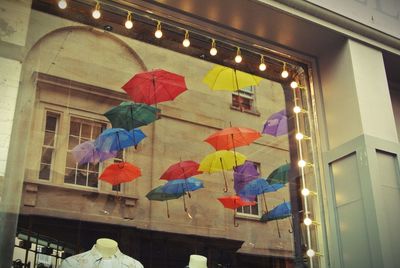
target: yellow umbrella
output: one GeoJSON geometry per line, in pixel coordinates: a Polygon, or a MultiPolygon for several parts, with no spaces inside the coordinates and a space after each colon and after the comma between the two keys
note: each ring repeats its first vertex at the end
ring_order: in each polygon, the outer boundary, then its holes
{"type": "Polygon", "coordinates": [[[206,75],[203,80],[204,83],[208,85],[210,89],[215,90],[219,90],[236,91],[250,86],[254,86],[259,84],[262,79],[261,77],[256,76],[227,67],[218,65],[215,65],[206,75]]]}
{"type": "Polygon", "coordinates": [[[212,173],[222,171],[223,173],[225,185],[224,192],[227,192],[228,187],[227,182],[224,171],[227,170],[232,170],[237,165],[243,165],[246,159],[246,156],[240,153],[231,151],[224,150],[220,150],[205,156],[201,162],[198,170],[203,172],[212,173]]]}

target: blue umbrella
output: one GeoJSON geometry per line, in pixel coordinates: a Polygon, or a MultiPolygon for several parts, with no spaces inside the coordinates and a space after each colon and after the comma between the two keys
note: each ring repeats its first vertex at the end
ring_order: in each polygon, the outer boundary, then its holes
{"type": "Polygon", "coordinates": [[[184,209],[187,214],[190,218],[192,218],[190,214],[188,212],[186,204],[185,197],[186,192],[193,191],[197,190],[204,187],[202,181],[196,178],[192,177],[185,179],[180,179],[168,181],[162,188],[162,189],[165,193],[172,194],[183,194],[184,209]]]}
{"type": "Polygon", "coordinates": [[[279,237],[281,237],[279,227],[277,220],[286,218],[290,216],[291,216],[291,204],[288,202],[283,202],[270,211],[266,213],[263,215],[262,216],[260,220],[261,222],[265,222],[273,220],[276,220],[278,231],[279,237]]]}
{"type": "Polygon", "coordinates": [[[272,192],[276,191],[281,188],[284,187],[284,184],[276,184],[270,185],[266,180],[262,178],[258,178],[258,179],[253,180],[246,184],[239,193],[239,195],[243,198],[247,199],[254,200],[255,196],[262,194],[263,194],[263,198],[266,210],[268,213],[268,209],[266,201],[265,196],[264,194],[268,192],[272,192]]]}
{"type": "Polygon", "coordinates": [[[119,151],[125,148],[132,146],[136,146],[142,139],[146,137],[144,133],[139,129],[134,129],[130,131],[120,128],[110,128],[112,129],[107,129],[100,134],[95,141],[95,145],[96,149],[100,151],[105,152],[119,151]]]}

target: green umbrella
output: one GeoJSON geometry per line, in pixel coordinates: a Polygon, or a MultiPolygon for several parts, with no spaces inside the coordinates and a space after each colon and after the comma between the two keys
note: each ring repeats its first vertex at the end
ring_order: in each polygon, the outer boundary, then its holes
{"type": "Polygon", "coordinates": [[[183,194],[184,193],[174,194],[165,193],[162,188],[163,188],[163,185],[162,185],[155,188],[148,193],[147,192],[146,196],[149,200],[158,201],[166,201],[167,209],[167,214],[168,218],[170,217],[168,204],[167,200],[176,199],[182,196],[183,194]]]}
{"type": "Polygon", "coordinates": [[[270,184],[275,184],[279,183],[282,184],[286,184],[288,181],[288,175],[290,168],[290,162],[279,167],[272,172],[267,178],[267,182],[270,184]]]}
{"type": "Polygon", "coordinates": [[[127,102],[122,102],[119,106],[115,106],[104,114],[108,119],[111,123],[113,128],[123,128],[129,131],[135,128],[142,126],[147,125],[153,122],[157,119],[159,114],[161,110],[149,105],[141,103],[137,103],[126,101],[127,102]]]}

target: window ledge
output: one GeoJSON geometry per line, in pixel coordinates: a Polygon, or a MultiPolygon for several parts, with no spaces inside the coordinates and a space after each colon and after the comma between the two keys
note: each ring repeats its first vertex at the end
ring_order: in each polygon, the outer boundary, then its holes
{"type": "Polygon", "coordinates": [[[97,189],[91,189],[87,187],[71,185],[67,184],[56,184],[51,182],[39,180],[40,179],[25,179],[23,184],[30,185],[34,185],[47,187],[51,187],[64,189],[69,190],[80,192],[91,193],[95,193],[101,195],[113,196],[117,197],[122,198],[137,200],[140,199],[136,196],[128,195],[113,191],[100,191],[97,189]]]}
{"type": "Polygon", "coordinates": [[[242,110],[238,107],[231,105],[230,104],[230,109],[233,110],[239,111],[245,113],[251,114],[252,115],[259,116],[261,115],[259,111],[257,110],[251,111],[253,110],[246,110],[244,109],[242,110]]]}
{"type": "Polygon", "coordinates": [[[240,214],[236,214],[235,217],[236,219],[249,220],[256,221],[260,221],[261,216],[259,215],[252,215],[240,214]]]}

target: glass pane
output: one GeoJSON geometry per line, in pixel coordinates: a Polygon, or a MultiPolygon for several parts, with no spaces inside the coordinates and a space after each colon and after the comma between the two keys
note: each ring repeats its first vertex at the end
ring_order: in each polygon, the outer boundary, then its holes
{"type": "Polygon", "coordinates": [[[113,191],[120,191],[121,189],[121,184],[117,184],[119,185],[113,185],[112,188],[113,191]]]}
{"type": "Polygon", "coordinates": [[[80,136],[80,124],[79,122],[71,121],[70,126],[70,135],[79,136],[80,136]]]}
{"type": "Polygon", "coordinates": [[[77,177],[76,184],[86,186],[87,184],[87,172],[82,170],[77,170],[77,177]]]}
{"type": "Polygon", "coordinates": [[[75,136],[69,136],[69,140],[68,149],[71,150],[76,146],[79,144],[79,138],[75,136]]]}
{"type": "Polygon", "coordinates": [[[49,146],[54,146],[54,142],[55,134],[56,133],[52,132],[45,131],[44,144],[44,145],[49,146]]]}
{"type": "Polygon", "coordinates": [[[65,183],[75,184],[75,170],[71,169],[67,169],[69,168],[65,169],[65,173],[64,180],[65,183]]]}
{"type": "Polygon", "coordinates": [[[91,187],[97,187],[98,183],[98,173],[93,172],[89,172],[88,182],[88,186],[91,187]]]}
{"type": "Polygon", "coordinates": [[[102,127],[100,126],[93,126],[93,130],[92,137],[90,138],[95,139],[101,134],[102,130],[102,127]]]}
{"type": "Polygon", "coordinates": [[[53,149],[51,148],[43,148],[42,150],[42,154],[41,163],[51,164],[52,162],[53,149]]]}
{"type": "Polygon", "coordinates": [[[95,164],[89,163],[89,171],[91,171],[98,172],[99,170],[99,163],[95,164]]]}
{"type": "Polygon", "coordinates": [[[66,167],[73,168],[77,167],[76,166],[76,162],[71,152],[68,152],[67,155],[66,167]]]}
{"type": "Polygon", "coordinates": [[[79,143],[83,143],[90,140],[91,139],[85,138],[81,138],[79,141],[79,143]]]}
{"type": "Polygon", "coordinates": [[[258,215],[258,205],[255,205],[251,207],[252,214],[254,215],[258,215]]]}
{"type": "Polygon", "coordinates": [[[50,165],[42,164],[41,163],[39,175],[39,179],[48,180],[50,179],[50,167],[51,167],[50,165]]]}
{"type": "Polygon", "coordinates": [[[250,206],[246,206],[242,207],[243,209],[243,213],[248,214],[250,213],[250,206]]]}
{"type": "Polygon", "coordinates": [[[81,137],[83,137],[89,139],[91,138],[91,125],[90,125],[83,123],[82,126],[81,137]]]}
{"type": "Polygon", "coordinates": [[[45,130],[51,131],[54,132],[56,131],[57,123],[57,121],[58,117],[54,115],[50,115],[48,114],[46,118],[46,123],[45,130]]]}

